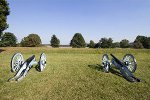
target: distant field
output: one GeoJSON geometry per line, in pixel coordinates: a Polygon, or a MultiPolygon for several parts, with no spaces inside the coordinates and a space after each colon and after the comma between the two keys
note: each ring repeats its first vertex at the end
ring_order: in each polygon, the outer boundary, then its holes
{"type": "Polygon", "coordinates": [[[48,48],[44,47],[40,48],[41,47],[33,48],[23,48],[0,48],[5,51],[0,53],[0,100],[6,100],[4,99],[14,100],[12,99],[19,100],[34,100],[32,99],[39,100],[47,99],[54,100],[102,100],[100,99],[109,100],[150,100],[150,50],[124,49],[84,49],[62,48],[48,48]],[[100,66],[101,62],[102,56],[105,52],[109,54],[112,53],[120,59],[127,53],[132,53],[135,57],[137,61],[138,66],[136,71],[134,75],[143,81],[139,83],[131,83],[127,81],[123,78],[112,73],[103,73],[100,66]],[[38,61],[41,52],[45,52],[47,57],[47,65],[46,69],[42,72],[37,72],[34,66],[23,80],[17,83],[15,82],[8,82],[6,81],[15,74],[10,72],[10,64],[11,58],[15,52],[21,52],[26,60],[29,57],[33,54],[37,55],[36,56],[36,60],[38,61]]]}

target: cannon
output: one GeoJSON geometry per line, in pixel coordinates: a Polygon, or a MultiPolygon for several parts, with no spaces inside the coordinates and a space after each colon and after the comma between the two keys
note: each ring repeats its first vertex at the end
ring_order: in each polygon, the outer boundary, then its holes
{"type": "Polygon", "coordinates": [[[8,81],[19,81],[23,79],[31,68],[32,68],[33,65],[37,65],[37,70],[41,72],[43,71],[46,66],[46,57],[45,53],[41,53],[40,57],[39,62],[36,62],[35,55],[33,55],[30,57],[25,61],[24,60],[23,55],[20,53],[15,53],[12,58],[11,61],[10,65],[11,67],[11,72],[16,72],[15,76],[9,79],[8,81]]]}
{"type": "Polygon", "coordinates": [[[132,54],[127,54],[124,56],[122,61],[121,61],[112,54],[109,54],[112,56],[112,60],[110,60],[107,54],[104,54],[102,58],[102,61],[103,71],[107,73],[109,72],[112,64],[118,69],[119,69],[119,70],[121,74],[127,81],[134,82],[140,82],[140,79],[136,78],[133,74],[136,70],[137,67],[136,60],[132,54]]]}

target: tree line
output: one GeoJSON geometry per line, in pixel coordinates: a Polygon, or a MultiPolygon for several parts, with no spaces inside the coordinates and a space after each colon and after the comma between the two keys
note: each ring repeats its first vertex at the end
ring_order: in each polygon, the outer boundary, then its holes
{"type": "MultiPolygon", "coordinates": [[[[89,41],[89,43],[86,43],[84,38],[81,33],[75,33],[71,40],[70,41],[70,46],[74,48],[83,48],[87,47],[92,48],[134,48],[141,49],[143,48],[150,49],[150,37],[142,36],[137,36],[135,40],[133,41],[135,42],[129,42],[129,40],[125,39],[124,39],[119,42],[113,42],[113,39],[111,38],[101,38],[98,43],[96,43],[92,40],[89,41]]],[[[42,46],[42,44],[40,36],[37,35],[39,34],[30,34],[26,37],[23,38],[20,43],[17,43],[17,39],[15,35],[13,33],[7,32],[5,33],[1,36],[0,45],[0,47],[9,47],[7,46],[12,47],[18,46],[25,47],[35,47],[42,46]]],[[[60,41],[55,34],[53,35],[52,36],[50,40],[50,44],[51,46],[57,48],[55,47],[60,47],[60,41]]]]}

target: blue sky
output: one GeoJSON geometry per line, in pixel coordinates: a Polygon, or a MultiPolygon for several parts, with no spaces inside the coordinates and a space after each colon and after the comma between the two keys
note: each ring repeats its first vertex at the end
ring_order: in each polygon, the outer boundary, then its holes
{"type": "Polygon", "coordinates": [[[21,39],[29,34],[34,33],[38,34],[41,38],[43,44],[48,44],[50,40],[52,35],[55,34],[60,40],[62,44],[69,44],[72,38],[75,33],[82,33],[83,37],[84,37],[86,42],[93,40],[97,42],[104,37],[108,38],[111,37],[114,41],[119,41],[126,38],[132,43],[137,35],[141,35],[150,36],[150,0],[8,0],[10,7],[11,14],[8,16],[8,20],[9,28],[5,31],[14,33],[17,37],[20,43],[21,39]]]}

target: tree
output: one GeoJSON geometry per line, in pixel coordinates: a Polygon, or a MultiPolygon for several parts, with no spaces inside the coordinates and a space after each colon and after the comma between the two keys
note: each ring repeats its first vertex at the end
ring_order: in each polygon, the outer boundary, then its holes
{"type": "Polygon", "coordinates": [[[7,46],[16,46],[17,44],[17,38],[16,37],[13,33],[7,32],[2,36],[0,44],[0,46],[6,47],[7,46]]]}
{"type": "Polygon", "coordinates": [[[110,49],[112,46],[113,42],[112,38],[109,38],[107,42],[110,49]]]}
{"type": "Polygon", "coordinates": [[[131,45],[129,45],[129,41],[127,39],[123,39],[122,41],[121,39],[120,46],[122,48],[127,48],[131,45]]]}
{"type": "Polygon", "coordinates": [[[142,43],[143,47],[149,49],[150,47],[150,38],[149,40],[150,37],[142,36],[137,36],[135,40],[136,41],[140,41],[138,42],[142,43]]]}
{"type": "Polygon", "coordinates": [[[101,46],[100,42],[99,40],[99,42],[95,44],[94,48],[100,48],[100,44],[101,46]]]}
{"type": "Polygon", "coordinates": [[[119,42],[115,42],[112,44],[112,48],[119,48],[120,47],[120,43],[119,42]]]}
{"type": "Polygon", "coordinates": [[[133,46],[134,48],[139,49],[144,48],[141,42],[137,40],[135,40],[133,44],[133,46]]]}
{"type": "Polygon", "coordinates": [[[146,38],[148,37],[138,35],[135,40],[135,41],[139,41],[141,43],[143,43],[141,44],[145,47],[143,48],[146,48],[146,38]]]}
{"type": "Polygon", "coordinates": [[[146,48],[149,49],[150,49],[150,37],[147,37],[146,42],[146,48]]]}
{"type": "Polygon", "coordinates": [[[112,46],[112,42],[113,42],[112,38],[107,38],[109,39],[105,38],[101,38],[100,43],[100,47],[103,48],[111,48],[112,46]]]}
{"type": "Polygon", "coordinates": [[[60,45],[60,40],[55,36],[57,35],[53,35],[51,38],[51,41],[50,42],[52,47],[59,47],[60,45]]]}
{"type": "Polygon", "coordinates": [[[41,45],[41,41],[40,37],[36,34],[29,34],[28,36],[23,38],[20,44],[22,45],[20,46],[27,47],[36,47],[41,45]]]}
{"type": "Polygon", "coordinates": [[[7,21],[7,16],[8,16],[10,12],[9,9],[9,5],[6,0],[0,0],[0,39],[2,35],[2,33],[3,31],[8,28],[8,24],[6,23],[7,21]]]}
{"type": "Polygon", "coordinates": [[[70,43],[70,47],[71,46],[74,48],[84,48],[86,45],[85,41],[81,33],[75,33],[75,34],[72,39],[70,43]]]}
{"type": "Polygon", "coordinates": [[[90,40],[90,43],[88,45],[89,48],[94,48],[95,44],[93,40],[90,40]]]}

